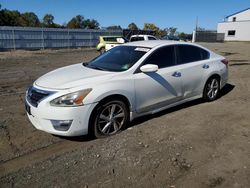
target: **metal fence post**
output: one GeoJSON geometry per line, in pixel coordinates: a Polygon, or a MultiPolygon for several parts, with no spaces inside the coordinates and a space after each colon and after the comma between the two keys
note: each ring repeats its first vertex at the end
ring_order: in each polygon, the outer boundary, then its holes
{"type": "Polygon", "coordinates": [[[91,47],[91,41],[92,33],[91,32],[93,31],[90,31],[89,36],[89,47],[91,47]]]}
{"type": "Polygon", "coordinates": [[[13,43],[13,49],[16,50],[15,37],[15,33],[14,29],[12,29],[12,33],[13,43]]]}
{"type": "Polygon", "coordinates": [[[44,28],[42,28],[42,49],[44,50],[45,49],[44,38],[44,28]]]}
{"type": "Polygon", "coordinates": [[[68,42],[67,40],[68,46],[68,50],[70,47],[70,42],[69,33],[69,29],[66,31],[68,31],[67,34],[68,42]]]}

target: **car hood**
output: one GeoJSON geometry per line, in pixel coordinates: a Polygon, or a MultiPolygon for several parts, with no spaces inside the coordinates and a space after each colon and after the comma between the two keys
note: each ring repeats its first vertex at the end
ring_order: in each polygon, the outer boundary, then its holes
{"type": "Polygon", "coordinates": [[[110,72],[92,69],[84,66],[81,63],[79,64],[72,65],[57,69],[46,74],[37,79],[34,84],[40,87],[51,89],[68,89],[76,87],[87,84],[92,84],[90,83],[98,84],[98,82],[102,82],[112,78],[115,73],[114,72],[110,72]]]}

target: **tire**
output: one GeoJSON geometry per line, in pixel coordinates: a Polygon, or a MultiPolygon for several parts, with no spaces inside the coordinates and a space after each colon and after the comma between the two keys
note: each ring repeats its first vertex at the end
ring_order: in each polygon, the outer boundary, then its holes
{"type": "Polygon", "coordinates": [[[105,48],[103,46],[100,50],[100,54],[106,53],[105,52],[105,48]]]}
{"type": "Polygon", "coordinates": [[[203,99],[208,102],[214,101],[215,100],[219,97],[220,91],[220,79],[217,77],[213,77],[209,78],[205,85],[203,95],[203,99]]]}
{"type": "Polygon", "coordinates": [[[129,121],[129,112],[128,108],[124,102],[120,100],[114,100],[106,102],[105,102],[98,105],[98,107],[94,110],[90,123],[90,133],[91,135],[97,138],[101,138],[111,136],[120,132],[128,125],[129,121]]]}

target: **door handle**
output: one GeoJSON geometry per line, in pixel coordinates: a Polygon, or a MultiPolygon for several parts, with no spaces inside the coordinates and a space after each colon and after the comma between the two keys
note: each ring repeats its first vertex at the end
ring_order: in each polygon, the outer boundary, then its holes
{"type": "Polygon", "coordinates": [[[207,69],[209,68],[209,65],[205,64],[202,66],[202,68],[207,69]]]}
{"type": "Polygon", "coordinates": [[[181,77],[181,72],[175,72],[171,75],[174,77],[181,77]]]}

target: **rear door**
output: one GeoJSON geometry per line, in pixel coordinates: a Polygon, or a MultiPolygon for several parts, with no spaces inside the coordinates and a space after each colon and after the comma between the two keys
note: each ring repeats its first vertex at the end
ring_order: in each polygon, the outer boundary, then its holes
{"type": "Polygon", "coordinates": [[[178,101],[182,99],[182,87],[181,76],[176,70],[177,66],[176,65],[175,50],[174,46],[166,46],[155,50],[144,62],[143,65],[148,64],[154,64],[158,65],[159,69],[157,72],[146,73],[140,72],[140,71],[134,74],[135,85],[136,105],[136,111],[140,113],[149,111],[166,106],[167,105],[178,101]]]}
{"type": "Polygon", "coordinates": [[[179,69],[182,75],[183,91],[183,98],[187,98],[195,96],[202,94],[205,80],[206,71],[209,71],[209,52],[203,49],[196,46],[190,45],[177,45],[176,47],[177,53],[177,57],[178,61],[177,61],[179,69]]]}

